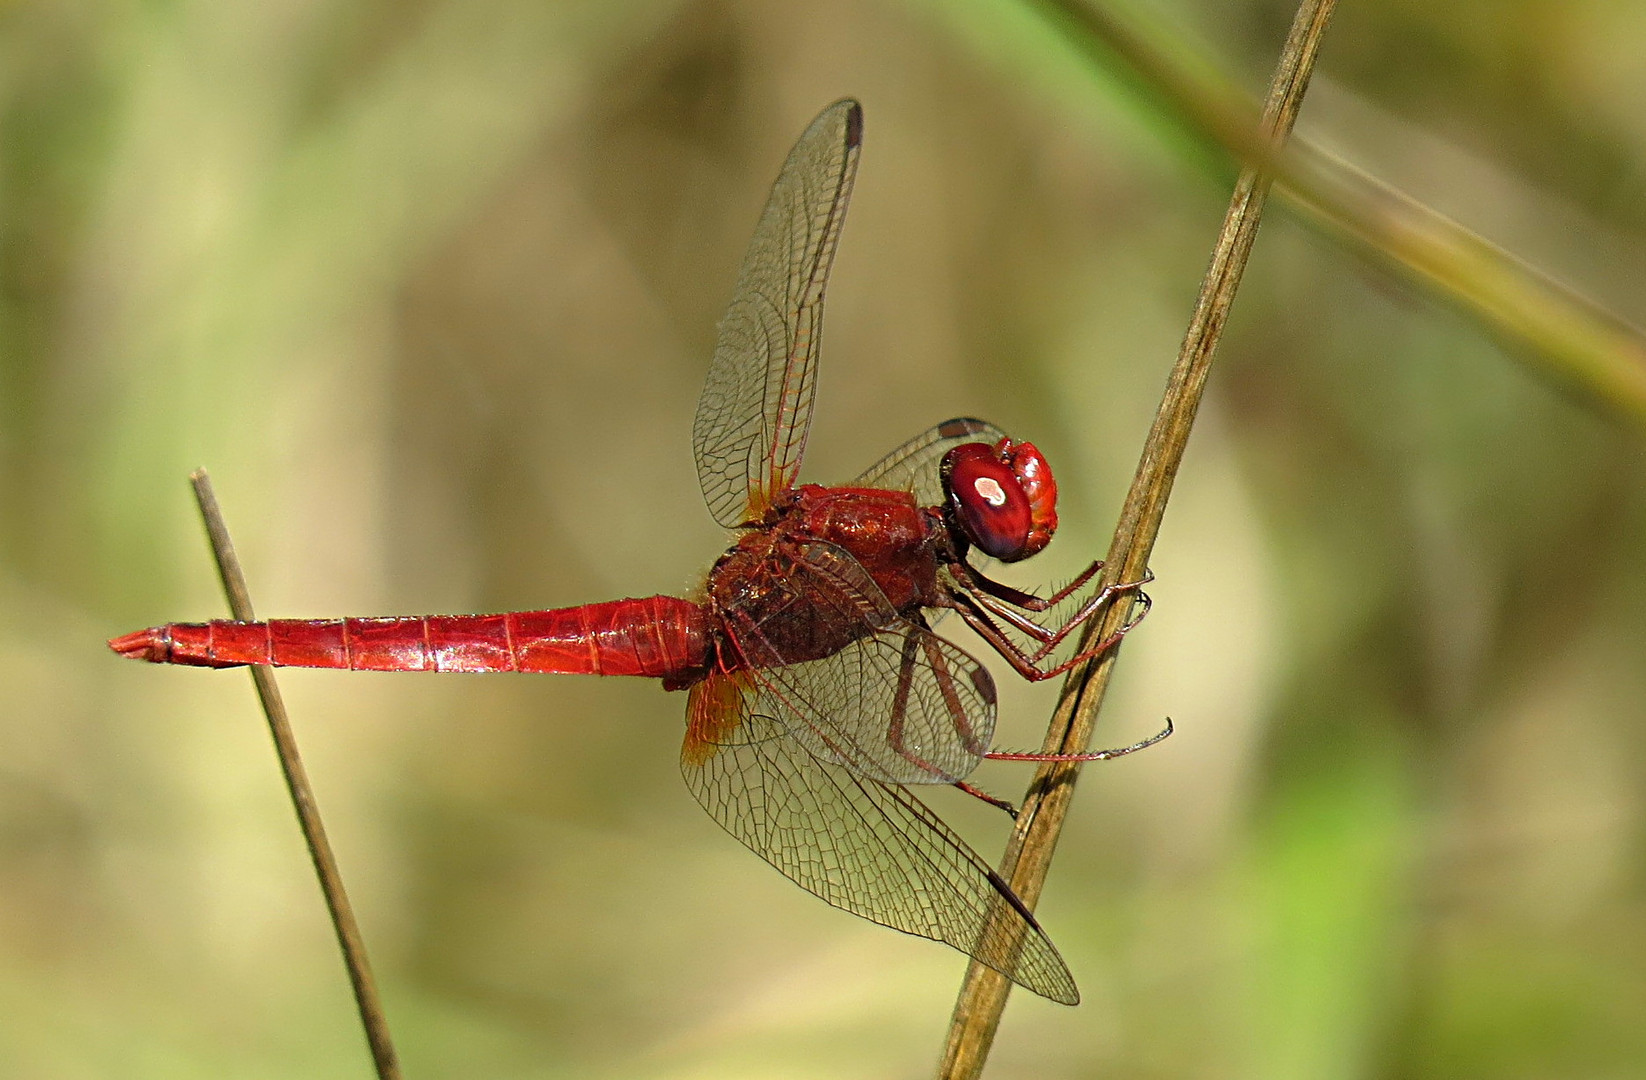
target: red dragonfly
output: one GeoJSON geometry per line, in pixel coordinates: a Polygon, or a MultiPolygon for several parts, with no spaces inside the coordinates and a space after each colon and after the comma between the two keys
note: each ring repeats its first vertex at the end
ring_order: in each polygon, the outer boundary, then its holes
{"type": "Polygon", "coordinates": [[[1048,680],[1104,651],[1131,626],[1059,663],[1047,661],[1064,639],[1118,598],[1148,610],[1137,581],[1079,593],[1102,566],[1096,562],[1064,588],[1044,598],[995,582],[972,564],[970,551],[1011,563],[1043,550],[1056,528],[1056,484],[1042,454],[979,419],[948,420],[906,443],[847,486],[796,485],[815,395],[824,290],[860,156],[863,112],[846,99],[820,113],[791,150],[759,221],[718,339],[692,430],[699,481],[713,518],[738,534],[694,599],[660,596],[508,614],[168,624],[111,640],[120,655],[152,662],[223,668],[246,664],[370,670],[558,672],[651,677],[688,694],[682,770],[693,795],[725,829],[795,882],[832,905],[893,928],[948,943],[1044,997],[1074,1005],[1079,995],[1067,967],[1024,903],[966,843],[908,789],[910,785],[950,784],[1010,809],[963,782],[981,760],[1097,760],[1141,749],[1170,731],[1130,747],[1079,755],[990,753],[996,714],[994,681],[977,659],[932,631],[926,612],[954,611],[1025,679],[1048,680]],[[1034,618],[1061,605],[1074,614],[1053,627],[1034,618]]]}

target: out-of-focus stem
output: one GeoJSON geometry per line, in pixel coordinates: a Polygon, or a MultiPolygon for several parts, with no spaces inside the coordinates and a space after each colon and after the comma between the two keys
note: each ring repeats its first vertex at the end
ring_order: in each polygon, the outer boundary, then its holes
{"type": "Polygon", "coordinates": [[[1127,72],[1195,136],[1212,141],[1250,166],[1270,172],[1277,190],[1308,219],[1470,317],[1537,372],[1611,412],[1646,428],[1646,334],[1420,201],[1299,137],[1281,148],[1259,138],[1254,103],[1230,85],[1189,71],[1135,26],[1109,10],[1080,0],[1035,0],[1071,43],[1098,65],[1127,72]]]}

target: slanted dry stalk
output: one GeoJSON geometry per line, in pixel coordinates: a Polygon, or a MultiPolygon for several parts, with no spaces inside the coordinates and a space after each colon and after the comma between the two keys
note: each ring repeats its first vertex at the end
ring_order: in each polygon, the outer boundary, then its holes
{"type": "MultiPolygon", "coordinates": [[[[302,762],[272,668],[260,665],[249,667],[275,745],[276,751],[337,937],[379,1080],[399,1080],[401,1073],[363,941],[302,762]]],[[[255,615],[241,567],[206,471],[200,468],[190,477],[233,618],[239,621],[255,621],[255,615]]]]}
{"type": "MultiPolygon", "coordinates": [[[[1208,267],[1191,320],[1111,542],[1101,582],[1137,581],[1144,575],[1202,395],[1209,369],[1258,227],[1271,181],[1266,168],[1249,166],[1241,172],[1208,267]]],[[[1028,906],[1037,903],[1070,802],[1079,765],[1051,761],[1037,771],[999,871],[1028,906]]],[[[1260,129],[1265,158],[1282,147],[1292,128],[1336,0],[1302,0],[1268,91],[1260,129]]],[[[1006,977],[974,961],[969,967],[957,1001],[939,1074],[945,1080],[980,1076],[1011,986],[1006,977]]],[[[1119,648],[1070,673],[1042,748],[1046,753],[1078,753],[1087,749],[1119,648]]],[[[1082,646],[1114,633],[1127,620],[1130,604],[1117,604],[1087,630],[1082,646]]]]}
{"type": "MultiPolygon", "coordinates": [[[[1294,138],[1267,163],[1277,191],[1311,224],[1470,318],[1539,375],[1623,420],[1646,427],[1646,333],[1450,218],[1304,138],[1294,138]]],[[[1106,8],[1090,6],[1090,0],[1034,0],[1059,26],[1063,39],[1104,70],[1131,78],[1168,119],[1247,164],[1260,163],[1270,154],[1256,123],[1256,106],[1230,84],[1175,60],[1152,35],[1106,8]]]]}

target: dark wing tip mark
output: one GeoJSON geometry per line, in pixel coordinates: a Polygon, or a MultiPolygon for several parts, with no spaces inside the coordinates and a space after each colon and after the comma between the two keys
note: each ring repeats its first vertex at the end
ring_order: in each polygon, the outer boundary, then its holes
{"type": "Polygon", "coordinates": [[[847,104],[845,144],[848,149],[860,147],[862,141],[863,119],[862,107],[855,99],[843,99],[843,103],[847,104]]]}
{"type": "Polygon", "coordinates": [[[997,706],[997,694],[993,678],[985,668],[980,665],[971,670],[971,679],[978,694],[990,707],[997,706]]]}
{"type": "Polygon", "coordinates": [[[974,434],[989,427],[988,423],[977,418],[965,417],[959,417],[946,421],[938,427],[938,433],[943,438],[954,438],[974,434]]]}

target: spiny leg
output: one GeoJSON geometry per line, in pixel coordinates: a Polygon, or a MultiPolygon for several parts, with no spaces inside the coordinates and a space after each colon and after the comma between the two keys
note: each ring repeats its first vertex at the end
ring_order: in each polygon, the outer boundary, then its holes
{"type": "Polygon", "coordinates": [[[1019,752],[993,751],[983,755],[990,760],[1037,762],[1084,762],[1106,760],[1125,756],[1150,747],[1162,741],[1171,735],[1175,729],[1169,716],[1162,731],[1142,740],[1124,747],[1078,753],[1019,752]]]}
{"type": "Polygon", "coordinates": [[[1002,810],[1015,819],[1018,811],[1014,804],[1004,799],[996,797],[964,781],[952,781],[952,786],[967,794],[979,799],[988,804],[1002,810]]]}
{"type": "Polygon", "coordinates": [[[953,602],[950,606],[959,612],[968,625],[996,650],[1021,676],[1030,681],[1043,681],[1060,675],[1112,648],[1148,614],[1149,606],[1147,594],[1139,594],[1144,609],[1109,636],[1054,667],[1042,668],[1038,666],[1058,642],[1049,643],[1033,653],[1027,652],[1010,639],[990,617],[977,599],[963,594],[955,594],[950,598],[953,602]]]}
{"type": "MultiPolygon", "coordinates": [[[[962,562],[958,576],[963,579],[962,588],[979,607],[1047,647],[1037,655],[1042,657],[1077,627],[1081,626],[1121,594],[1134,591],[1147,602],[1147,595],[1141,592],[1141,586],[1154,579],[1151,572],[1138,581],[1115,583],[1104,586],[1086,600],[1076,612],[1056,628],[1048,628],[1012,608],[1039,612],[1046,608],[1021,603],[1001,594],[1009,592],[1036,602],[1040,599],[995,582],[962,562]]],[[[1060,601],[1086,580],[1102,564],[1097,563],[1047,602],[1047,607],[1060,601]]]]}
{"type": "MultiPolygon", "coordinates": [[[[1136,587],[1134,583],[1111,587],[1083,606],[1081,610],[1058,628],[1050,629],[984,595],[974,593],[966,594],[980,609],[1025,634],[1041,646],[1034,654],[1037,660],[1056,648],[1073,630],[1084,624],[1101,611],[1105,603],[1115,595],[1136,587]]],[[[1145,604],[1145,611],[1152,602],[1148,594],[1137,591],[1138,602],[1145,604]]],[[[1128,623],[1127,629],[1136,622],[1135,618],[1128,623]]]]}
{"type": "Polygon", "coordinates": [[[1041,612],[1049,610],[1080,588],[1104,567],[1102,560],[1095,561],[1073,580],[1049,597],[1043,598],[998,582],[985,575],[962,558],[951,564],[958,575],[974,588],[1014,606],[1028,611],[1041,612]]]}
{"type": "Polygon", "coordinates": [[[894,695],[887,731],[887,741],[894,751],[911,763],[937,777],[943,775],[943,771],[908,748],[904,741],[908,702],[914,680],[916,659],[920,646],[915,633],[905,635],[899,667],[897,689],[894,695]]]}
{"type": "MultiPolygon", "coordinates": [[[[942,696],[953,728],[968,752],[981,755],[988,749],[979,739],[971,719],[967,714],[962,698],[956,687],[954,673],[932,634],[923,614],[916,612],[915,621],[929,633],[921,635],[921,644],[942,696]]],[[[992,705],[992,683],[989,688],[992,705]]]]}
{"type": "MultiPolygon", "coordinates": [[[[954,677],[946,658],[934,645],[930,634],[918,635],[943,699],[953,727],[968,751],[982,757],[987,756],[987,747],[980,743],[953,681],[954,677]]],[[[917,635],[909,634],[906,640],[900,672],[898,691],[894,698],[894,718],[889,731],[889,739],[898,753],[914,763],[938,771],[909,752],[902,744],[903,717],[913,677],[914,655],[909,646],[917,635]]],[[[958,778],[950,783],[957,789],[1005,812],[1015,819],[1018,809],[1008,801],[990,794],[958,778]]],[[[930,630],[924,617],[917,613],[914,620],[924,629],[930,630]]]]}

